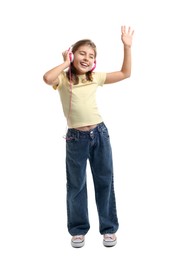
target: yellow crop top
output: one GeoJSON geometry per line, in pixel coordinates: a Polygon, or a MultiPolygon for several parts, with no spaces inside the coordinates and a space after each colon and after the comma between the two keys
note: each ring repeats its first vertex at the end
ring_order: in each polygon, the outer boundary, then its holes
{"type": "Polygon", "coordinates": [[[91,125],[97,124],[103,121],[101,116],[99,113],[96,101],[96,91],[98,86],[103,86],[106,78],[106,73],[93,72],[93,82],[87,81],[83,83],[85,76],[80,74],[79,79],[79,84],[70,86],[65,72],[62,72],[59,76],[59,83],[57,88],[59,92],[63,110],[65,116],[67,120],[67,124],[69,128],[76,128],[91,125]]]}

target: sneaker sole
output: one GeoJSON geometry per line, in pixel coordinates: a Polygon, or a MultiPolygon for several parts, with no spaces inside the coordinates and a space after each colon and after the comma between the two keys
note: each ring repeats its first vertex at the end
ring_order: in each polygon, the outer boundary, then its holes
{"type": "Polygon", "coordinates": [[[85,242],[84,240],[81,242],[75,242],[71,241],[71,243],[72,247],[76,248],[80,248],[84,246],[85,242]]]}
{"type": "Polygon", "coordinates": [[[103,240],[103,245],[106,247],[112,247],[116,245],[117,241],[118,240],[111,241],[107,241],[103,240]]]}

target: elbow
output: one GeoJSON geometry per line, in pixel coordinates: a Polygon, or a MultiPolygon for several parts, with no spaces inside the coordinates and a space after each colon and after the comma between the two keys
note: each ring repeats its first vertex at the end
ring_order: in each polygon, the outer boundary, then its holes
{"type": "Polygon", "coordinates": [[[128,73],[127,78],[130,78],[131,77],[131,73],[132,72],[128,73]]]}
{"type": "Polygon", "coordinates": [[[131,75],[131,69],[125,68],[126,69],[122,69],[121,71],[123,79],[126,79],[130,77],[131,75]]]}
{"type": "Polygon", "coordinates": [[[125,73],[124,75],[124,79],[130,78],[131,76],[131,72],[129,73],[125,73]]]}
{"type": "Polygon", "coordinates": [[[43,79],[46,84],[51,85],[51,81],[49,77],[45,74],[44,73],[43,79]]]}

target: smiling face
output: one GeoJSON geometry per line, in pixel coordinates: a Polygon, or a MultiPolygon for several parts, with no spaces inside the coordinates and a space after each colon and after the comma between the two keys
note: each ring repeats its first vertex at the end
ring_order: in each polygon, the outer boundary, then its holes
{"type": "Polygon", "coordinates": [[[81,75],[86,73],[91,70],[94,64],[95,60],[95,58],[96,54],[94,50],[90,45],[86,44],[87,45],[82,45],[75,51],[74,55],[74,59],[73,64],[77,71],[77,74],[81,75]]]}

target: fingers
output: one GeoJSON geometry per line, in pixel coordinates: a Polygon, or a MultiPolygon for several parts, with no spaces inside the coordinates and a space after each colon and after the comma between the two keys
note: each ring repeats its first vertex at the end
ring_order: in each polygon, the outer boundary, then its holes
{"type": "Polygon", "coordinates": [[[65,56],[67,55],[68,51],[67,50],[63,52],[62,55],[65,56]]]}
{"type": "Polygon", "coordinates": [[[121,26],[121,30],[122,34],[124,34],[126,30],[126,26],[121,26]]]}
{"type": "Polygon", "coordinates": [[[62,53],[62,54],[64,58],[65,60],[68,55],[69,51],[67,50],[62,53]]]}
{"type": "Polygon", "coordinates": [[[133,31],[129,25],[128,29],[127,30],[126,26],[121,26],[121,33],[124,34],[128,34],[132,36],[134,33],[134,29],[133,31]]]}

